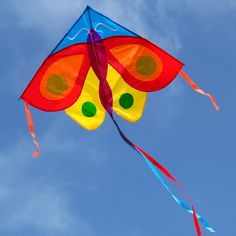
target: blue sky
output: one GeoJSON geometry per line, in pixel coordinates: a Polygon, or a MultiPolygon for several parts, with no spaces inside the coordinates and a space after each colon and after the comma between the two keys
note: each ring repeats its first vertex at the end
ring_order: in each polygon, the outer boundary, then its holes
{"type": "MultiPolygon", "coordinates": [[[[143,117],[137,124],[131,124],[117,118],[123,129],[134,142],[142,147],[171,171],[190,193],[198,211],[217,231],[219,235],[235,235],[235,198],[236,190],[235,153],[236,139],[235,80],[236,2],[232,0],[219,1],[215,0],[136,0],[117,1],[35,0],[2,0],[0,9],[1,49],[1,99],[0,103],[2,108],[0,128],[0,234],[6,236],[20,235],[71,236],[79,235],[88,236],[134,236],[159,235],[163,236],[184,235],[195,235],[191,216],[178,207],[165,190],[156,180],[141,158],[121,140],[113,124],[107,117],[105,123],[98,130],[91,132],[84,130],[62,112],[54,113],[45,113],[32,108],[36,132],[41,148],[41,153],[37,160],[32,158],[34,148],[27,126],[23,103],[18,98],[42,62],[78,17],[87,4],[135,32],[147,38],[171,53],[186,64],[185,70],[202,89],[209,91],[215,96],[221,109],[217,113],[207,98],[196,93],[179,77],[168,87],[149,96],[143,117]]],[[[204,230],[202,235],[212,235],[204,230]]]]}

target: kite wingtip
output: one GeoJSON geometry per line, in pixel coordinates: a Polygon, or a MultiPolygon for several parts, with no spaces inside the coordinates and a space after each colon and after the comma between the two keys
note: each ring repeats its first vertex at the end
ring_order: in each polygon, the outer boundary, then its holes
{"type": "Polygon", "coordinates": [[[89,10],[93,8],[92,7],[91,8],[88,4],[85,9],[85,10],[89,10]]]}
{"type": "Polygon", "coordinates": [[[22,99],[22,95],[21,94],[18,98],[18,102],[22,99]]]}

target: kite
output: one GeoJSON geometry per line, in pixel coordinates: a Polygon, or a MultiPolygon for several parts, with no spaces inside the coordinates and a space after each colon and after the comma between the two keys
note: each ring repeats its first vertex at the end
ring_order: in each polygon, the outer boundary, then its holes
{"type": "Polygon", "coordinates": [[[88,130],[93,130],[98,128],[103,122],[106,114],[110,116],[122,139],[137,152],[139,153],[155,176],[178,204],[188,212],[193,215],[193,219],[197,234],[201,235],[200,223],[211,232],[215,232],[213,228],[196,212],[190,197],[176,178],[164,167],[138,146],[128,139],[116,121],[114,114],[115,113],[130,122],[137,122],[141,117],[144,109],[146,98],[148,93],[160,90],[169,85],[179,73],[194,90],[210,98],[215,108],[219,109],[213,96],[200,89],[187,75],[182,69],[183,63],[149,41],[118,24],[100,13],[87,6],[83,13],[58,44],[42,64],[21,96],[24,101],[29,129],[34,142],[37,147],[33,157],[37,157],[39,153],[39,146],[36,140],[33,123],[29,108],[29,105],[41,110],[48,112],[55,112],[64,110],[66,114],[84,128],[88,130]],[[165,182],[160,173],[164,174],[167,178],[176,184],[185,194],[190,206],[177,198],[165,182]]]}

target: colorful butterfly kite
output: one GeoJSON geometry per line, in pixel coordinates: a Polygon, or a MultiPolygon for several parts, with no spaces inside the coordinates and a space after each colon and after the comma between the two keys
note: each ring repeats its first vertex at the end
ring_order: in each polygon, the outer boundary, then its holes
{"type": "Polygon", "coordinates": [[[157,178],[180,206],[193,215],[194,222],[197,234],[200,236],[201,232],[199,222],[207,229],[212,232],[215,232],[200,215],[196,213],[190,198],[180,183],[166,169],[143,150],[128,139],[122,131],[114,118],[113,112],[130,122],[135,122],[141,118],[145,104],[147,93],[162,89],[172,82],[179,73],[188,83],[194,89],[198,92],[209,97],[217,110],[219,109],[214,99],[211,95],[204,92],[182,71],[183,64],[172,56],[160,48],[149,41],[130,31],[101,14],[88,7],[87,7],[81,16],[46,59],[33,78],[21,97],[24,100],[29,127],[33,140],[37,147],[34,156],[36,157],[39,152],[39,146],[36,140],[32,120],[29,109],[29,104],[43,111],[52,112],[64,110],[68,116],[69,116],[86,129],[93,130],[99,127],[103,122],[107,113],[110,116],[123,140],[136,151],[140,154],[157,178]],[[190,207],[174,195],[159,173],[161,172],[181,188],[192,206],[190,207]]]}

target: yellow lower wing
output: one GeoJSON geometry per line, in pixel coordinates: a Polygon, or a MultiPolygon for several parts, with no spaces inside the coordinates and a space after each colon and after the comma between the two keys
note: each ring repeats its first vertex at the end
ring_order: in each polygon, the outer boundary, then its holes
{"type": "Polygon", "coordinates": [[[126,83],[121,76],[113,67],[109,65],[108,69],[107,80],[112,90],[113,100],[113,110],[120,116],[126,120],[131,122],[135,122],[139,120],[141,118],[144,108],[146,100],[147,94],[146,92],[143,92],[135,89],[126,83]]]}
{"type": "Polygon", "coordinates": [[[99,94],[99,81],[91,67],[88,73],[80,96],[78,99],[72,106],[65,110],[66,114],[68,115],[83,127],[89,130],[93,130],[97,128],[103,123],[106,113],[106,112],[102,105],[100,101],[99,94]]]}
{"type": "MultiPolygon", "coordinates": [[[[101,103],[99,95],[99,81],[91,67],[88,73],[80,96],[76,102],[72,106],[65,110],[66,114],[68,115],[84,128],[89,130],[93,130],[99,127],[103,122],[107,113],[101,103]]],[[[112,90],[113,102],[113,110],[120,116],[126,120],[131,122],[135,122],[141,118],[144,108],[146,100],[147,93],[145,92],[139,91],[133,88],[126,83],[121,76],[113,67],[109,65],[108,69],[107,80],[112,90]]]]}

